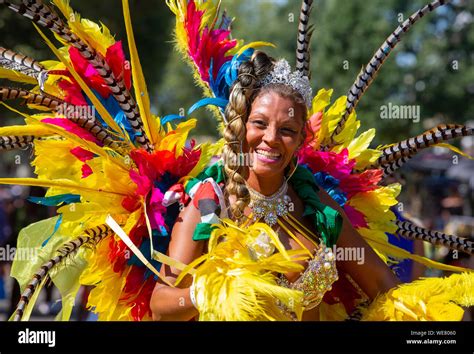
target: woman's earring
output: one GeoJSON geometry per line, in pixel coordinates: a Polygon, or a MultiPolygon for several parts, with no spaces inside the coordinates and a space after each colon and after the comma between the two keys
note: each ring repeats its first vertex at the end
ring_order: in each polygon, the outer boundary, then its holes
{"type": "Polygon", "coordinates": [[[294,156],[294,157],[291,161],[292,168],[290,169],[291,173],[289,173],[289,174],[286,178],[287,181],[292,177],[296,170],[298,166],[298,160],[297,156],[294,156]]]}

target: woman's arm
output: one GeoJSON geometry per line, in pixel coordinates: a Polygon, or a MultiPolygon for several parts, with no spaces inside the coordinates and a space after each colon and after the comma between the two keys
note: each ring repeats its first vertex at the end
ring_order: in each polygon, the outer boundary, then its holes
{"type": "Polygon", "coordinates": [[[360,253],[354,252],[350,252],[350,254],[358,254],[362,255],[362,259],[343,260],[338,262],[339,267],[343,272],[348,273],[368,296],[373,299],[379,294],[387,291],[400,283],[398,278],[360,235],[352,225],[342,208],[324,190],[320,188],[319,196],[321,201],[326,204],[339,211],[343,218],[343,226],[337,244],[338,248],[354,248],[360,253]]]}
{"type": "MultiPolygon", "coordinates": [[[[172,321],[187,321],[198,315],[198,312],[191,302],[189,288],[192,282],[191,276],[187,275],[176,289],[164,284],[159,281],[156,285],[151,298],[150,307],[152,312],[153,320],[172,321]]],[[[196,226],[200,221],[200,211],[191,203],[180,212],[172,231],[171,238],[168,250],[168,256],[185,264],[188,264],[201,255],[204,249],[204,241],[193,241],[192,238],[196,226]]],[[[173,285],[180,272],[180,270],[163,264],[161,268],[160,273],[173,285]]]]}

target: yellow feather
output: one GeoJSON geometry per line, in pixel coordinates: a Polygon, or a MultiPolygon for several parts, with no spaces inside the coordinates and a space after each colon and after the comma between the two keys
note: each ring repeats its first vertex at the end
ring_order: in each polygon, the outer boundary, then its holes
{"type": "Polygon", "coordinates": [[[363,151],[362,151],[356,159],[356,163],[354,167],[356,169],[363,169],[374,163],[380,157],[382,153],[380,150],[371,149],[367,149],[363,151]]]}
{"type": "Polygon", "coordinates": [[[320,89],[317,94],[313,99],[312,104],[312,111],[311,113],[323,112],[328,105],[330,104],[330,100],[333,92],[333,89],[328,90],[324,89],[320,89]]]}
{"type": "Polygon", "coordinates": [[[161,138],[165,136],[165,133],[162,127],[160,117],[157,116],[152,114],[152,118],[150,122],[151,138],[151,140],[157,143],[160,142],[161,138]]]}
{"type": "Polygon", "coordinates": [[[365,132],[361,134],[355,139],[351,141],[348,147],[349,153],[349,159],[357,158],[358,156],[368,148],[371,142],[375,136],[375,129],[372,128],[365,132]]]}
{"type": "Polygon", "coordinates": [[[376,221],[380,223],[385,223],[389,224],[395,219],[395,215],[388,209],[392,206],[397,204],[398,202],[396,198],[400,192],[401,188],[401,184],[395,183],[387,186],[380,187],[375,190],[356,194],[350,199],[348,203],[357,210],[361,212],[365,215],[368,222],[372,222],[376,221]]]}
{"type": "Polygon", "coordinates": [[[322,144],[325,144],[336,127],[337,124],[340,120],[345,109],[346,105],[346,96],[341,96],[334,102],[328,110],[324,113],[321,124],[321,132],[319,136],[319,140],[320,140],[322,144]]]}
{"type": "Polygon", "coordinates": [[[117,195],[126,196],[126,195],[112,191],[101,189],[103,188],[92,188],[84,187],[83,185],[72,182],[68,180],[44,180],[33,178],[0,178],[0,184],[9,185],[23,185],[27,186],[50,187],[58,187],[67,189],[70,191],[85,191],[101,193],[117,195]]]}
{"type": "Polygon", "coordinates": [[[176,44],[176,48],[185,56],[187,56],[187,36],[184,27],[185,16],[186,6],[186,0],[166,0],[166,3],[170,9],[176,16],[176,23],[174,35],[174,39],[176,44]]]}
{"type": "Polygon", "coordinates": [[[335,148],[331,149],[333,151],[340,152],[344,148],[348,147],[353,140],[360,126],[360,122],[356,118],[356,113],[357,112],[353,111],[348,118],[341,132],[334,137],[334,141],[340,145],[336,145],[335,148]]]}
{"type": "Polygon", "coordinates": [[[204,170],[204,169],[209,163],[214,156],[220,155],[220,154],[225,143],[225,141],[222,137],[218,142],[213,144],[209,142],[200,145],[201,155],[199,161],[189,174],[185,177],[180,180],[180,183],[185,183],[188,179],[196,176],[204,170]]]}
{"type": "Polygon", "coordinates": [[[473,157],[466,153],[462,151],[456,147],[450,144],[446,143],[438,143],[433,145],[434,146],[443,147],[449,149],[458,154],[469,159],[474,160],[474,157],[473,157]]]}
{"type": "Polygon", "coordinates": [[[175,15],[176,16],[178,21],[183,22],[184,20],[186,5],[186,0],[166,0],[166,4],[175,15]]]}
{"type": "Polygon", "coordinates": [[[52,0],[52,1],[54,4],[60,11],[63,14],[66,19],[70,20],[74,18],[74,13],[72,9],[69,4],[69,0],[52,0]]]}
{"type": "Polygon", "coordinates": [[[167,150],[171,151],[175,150],[176,157],[181,155],[183,147],[184,147],[189,133],[196,125],[197,119],[190,119],[186,121],[179,124],[176,129],[169,132],[161,141],[159,146],[159,150],[167,150]]]}
{"type": "Polygon", "coordinates": [[[133,82],[134,89],[137,102],[142,120],[145,133],[153,145],[159,142],[152,139],[157,137],[156,135],[152,135],[151,131],[152,117],[150,109],[150,100],[138,53],[134,37],[132,24],[131,20],[128,0],[122,0],[124,19],[126,27],[127,37],[129,45],[129,49],[131,58],[131,63],[133,82]]]}
{"type": "Polygon", "coordinates": [[[239,48],[236,54],[239,55],[243,53],[246,50],[250,48],[255,48],[264,46],[276,48],[276,47],[277,46],[270,42],[260,41],[256,41],[252,42],[242,46],[243,47],[239,48]]]}
{"type": "Polygon", "coordinates": [[[467,307],[474,305],[474,273],[464,273],[462,274],[454,274],[448,277],[442,278],[426,278],[409,283],[401,285],[376,298],[368,308],[362,310],[363,314],[362,320],[371,321],[410,321],[414,320],[423,321],[446,321],[461,320],[463,313],[461,306],[467,307]]]}
{"type": "Polygon", "coordinates": [[[107,49],[115,43],[115,40],[111,34],[109,30],[105,25],[101,23],[101,27],[96,23],[87,19],[80,19],[79,14],[75,13],[76,19],[68,22],[71,29],[76,35],[85,41],[102,55],[105,56],[107,52],[107,49]]]}
{"type": "Polygon", "coordinates": [[[434,261],[428,258],[413,254],[405,250],[391,244],[386,240],[384,240],[380,237],[373,236],[378,232],[365,228],[359,228],[358,231],[365,240],[375,249],[389,255],[396,257],[400,259],[410,259],[431,268],[454,272],[472,272],[473,270],[468,269],[461,267],[447,265],[439,262],[434,261]]]}
{"type": "Polygon", "coordinates": [[[131,267],[128,267],[123,274],[115,273],[110,265],[109,256],[110,251],[108,242],[101,242],[96,247],[95,252],[91,252],[88,261],[89,265],[81,275],[80,279],[80,283],[84,285],[93,285],[94,287],[89,295],[87,307],[92,308],[94,312],[99,314],[99,320],[118,320],[120,317],[115,310],[126,311],[126,306],[119,304],[119,298],[125,285],[126,279],[131,267]]]}
{"type": "MultiPolygon", "coordinates": [[[[112,161],[119,167],[127,171],[131,168],[124,163],[121,158],[115,156],[109,155],[105,149],[91,142],[85,140],[81,138],[74,134],[68,132],[61,127],[49,124],[46,124],[38,121],[33,124],[41,128],[47,129],[60,135],[67,139],[76,143],[80,146],[87,150],[112,161]]],[[[36,116],[30,116],[32,118],[36,116]]]]}
{"type": "Polygon", "coordinates": [[[347,319],[349,315],[346,311],[344,305],[340,302],[331,305],[323,301],[319,306],[319,321],[343,321],[347,319]]]}
{"type": "Polygon", "coordinates": [[[81,168],[83,163],[71,154],[70,150],[76,146],[73,142],[66,140],[39,140],[35,142],[35,147],[34,152],[36,156],[31,165],[35,167],[35,173],[39,179],[46,180],[61,179],[65,179],[77,182],[81,180],[82,173],[81,168]]]}
{"type": "Polygon", "coordinates": [[[201,1],[196,2],[196,9],[199,11],[204,11],[203,17],[202,18],[200,30],[202,31],[206,26],[210,26],[218,14],[217,13],[217,7],[213,2],[212,0],[211,1],[199,2],[201,1]]]}
{"type": "MultiPolygon", "coordinates": [[[[175,281],[174,286],[178,286],[184,278],[185,276],[189,274],[193,275],[196,274],[196,270],[195,269],[193,269],[202,263],[209,258],[208,254],[203,254],[205,255],[200,256],[184,267],[178,277],[177,277],[175,281]]],[[[170,263],[173,263],[177,261],[175,260],[170,261],[172,262],[165,263],[163,263],[173,267],[176,265],[170,263]]],[[[162,257],[160,261],[163,261],[167,259],[162,257]]]]}
{"type": "Polygon", "coordinates": [[[18,82],[36,85],[38,83],[36,79],[32,77],[13,70],[6,69],[2,67],[0,67],[0,79],[6,79],[14,82],[18,82]]]}
{"type": "Polygon", "coordinates": [[[46,127],[39,127],[33,126],[24,125],[20,126],[12,126],[0,127],[0,135],[30,136],[41,137],[55,135],[55,133],[50,129],[46,127]]]}
{"type": "Polygon", "coordinates": [[[95,22],[85,19],[81,19],[81,15],[73,11],[69,4],[69,0],[52,0],[64,16],[68,21],[68,25],[72,32],[90,45],[101,54],[105,55],[107,48],[114,44],[115,40],[106,26],[102,24],[102,29],[95,22]]]}
{"type": "Polygon", "coordinates": [[[9,110],[25,118],[26,120],[29,116],[28,115],[19,111],[8,105],[4,102],[1,102],[0,100],[0,104],[7,108],[9,110]]]}

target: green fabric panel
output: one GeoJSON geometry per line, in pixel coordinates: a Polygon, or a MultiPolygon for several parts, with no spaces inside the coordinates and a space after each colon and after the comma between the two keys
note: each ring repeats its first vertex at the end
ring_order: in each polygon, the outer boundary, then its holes
{"type": "Polygon", "coordinates": [[[319,188],[316,184],[313,176],[309,170],[302,166],[298,166],[290,181],[290,182],[300,198],[301,198],[305,207],[303,216],[312,216],[313,221],[316,228],[320,233],[325,243],[329,248],[336,244],[342,228],[343,219],[338,211],[322,203],[317,194],[319,188]]]}
{"type": "Polygon", "coordinates": [[[207,240],[209,239],[212,232],[215,227],[212,226],[212,224],[206,223],[198,223],[194,231],[193,236],[193,240],[196,241],[207,240]]]}

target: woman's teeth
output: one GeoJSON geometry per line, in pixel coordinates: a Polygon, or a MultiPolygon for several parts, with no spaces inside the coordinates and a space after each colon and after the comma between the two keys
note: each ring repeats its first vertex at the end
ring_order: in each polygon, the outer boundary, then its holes
{"type": "Polygon", "coordinates": [[[281,154],[279,153],[271,152],[263,150],[256,150],[257,154],[266,158],[272,159],[275,160],[279,159],[281,156],[281,154]]]}

